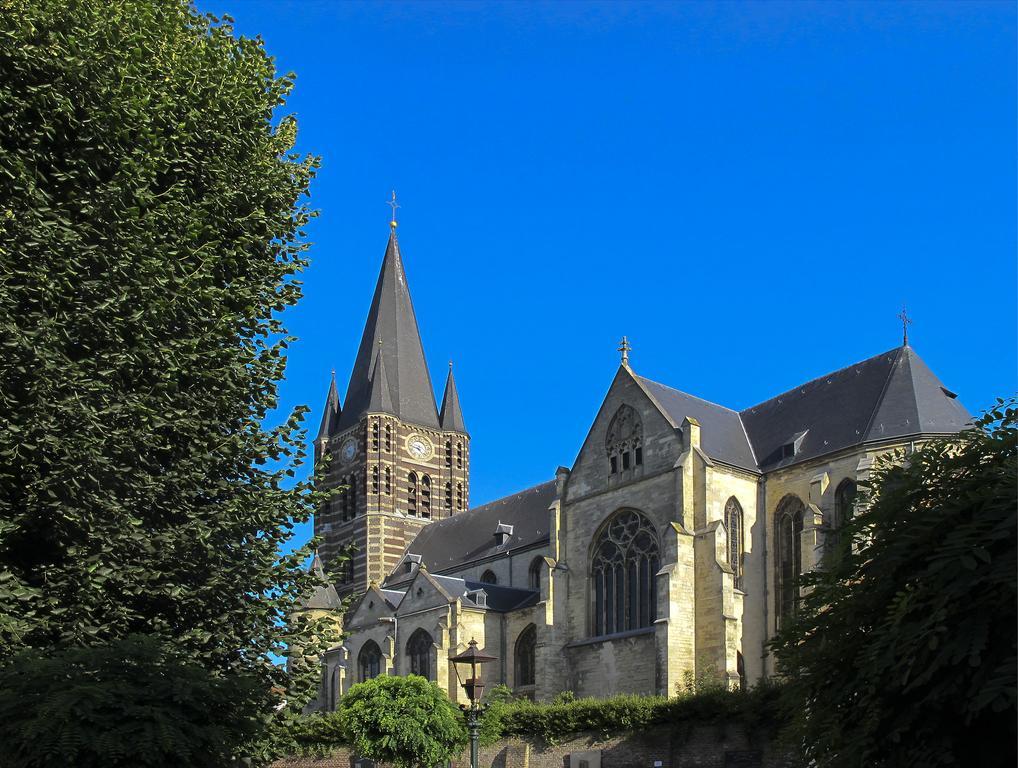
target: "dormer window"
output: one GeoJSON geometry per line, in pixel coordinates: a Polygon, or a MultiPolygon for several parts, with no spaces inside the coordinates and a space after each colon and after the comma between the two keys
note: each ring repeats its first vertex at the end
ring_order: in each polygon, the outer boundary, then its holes
{"type": "Polygon", "coordinates": [[[613,475],[630,470],[643,464],[642,441],[642,424],[638,413],[629,405],[621,405],[609,425],[606,436],[605,447],[609,462],[609,473],[613,475]]]}
{"type": "Polygon", "coordinates": [[[512,525],[506,524],[499,522],[495,530],[494,535],[496,537],[497,545],[498,547],[505,546],[508,542],[513,534],[514,528],[512,525]]]}
{"type": "Polygon", "coordinates": [[[471,590],[467,591],[466,596],[469,599],[478,607],[487,608],[487,593],[482,589],[477,590],[471,590]]]}

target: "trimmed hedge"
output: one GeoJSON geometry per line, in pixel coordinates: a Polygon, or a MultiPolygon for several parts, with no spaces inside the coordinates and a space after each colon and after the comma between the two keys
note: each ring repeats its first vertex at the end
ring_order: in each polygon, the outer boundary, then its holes
{"type": "MultiPolygon", "coordinates": [[[[581,732],[596,732],[602,739],[653,726],[671,726],[681,728],[700,723],[738,723],[750,731],[761,729],[777,734],[787,723],[779,702],[780,686],[766,681],[745,692],[737,692],[714,689],[697,692],[686,692],[672,698],[626,695],[600,699],[574,699],[568,691],[551,703],[537,703],[513,698],[510,691],[502,686],[496,687],[485,700],[489,707],[482,720],[481,744],[489,745],[508,737],[541,740],[551,745],[581,732]]],[[[282,743],[295,755],[324,755],[344,744],[341,713],[331,712],[297,718],[280,727],[277,744],[282,743]]]]}
{"type": "Polygon", "coordinates": [[[701,722],[739,722],[751,731],[763,727],[776,730],[784,725],[776,683],[764,683],[746,692],[718,690],[682,694],[674,698],[623,695],[602,699],[589,698],[544,704],[518,700],[492,701],[484,719],[482,742],[488,745],[504,737],[538,738],[550,745],[580,732],[595,732],[604,738],[653,726],[668,725],[680,726],[701,722]]]}

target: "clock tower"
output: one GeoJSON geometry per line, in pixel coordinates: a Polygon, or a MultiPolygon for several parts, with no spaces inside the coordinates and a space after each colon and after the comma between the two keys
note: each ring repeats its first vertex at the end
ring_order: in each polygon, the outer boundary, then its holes
{"type": "Polygon", "coordinates": [[[314,443],[316,459],[330,456],[325,488],[337,491],[315,517],[315,533],[324,540],[318,552],[327,571],[333,576],[340,594],[362,591],[372,582],[380,584],[399,562],[416,533],[428,523],[467,510],[469,495],[469,441],[450,362],[441,408],[436,403],[393,221],[385,254],[346,393],[345,404],[341,404],[333,375],[320,428],[314,443]],[[332,561],[349,543],[357,547],[352,560],[333,573],[332,561]]]}

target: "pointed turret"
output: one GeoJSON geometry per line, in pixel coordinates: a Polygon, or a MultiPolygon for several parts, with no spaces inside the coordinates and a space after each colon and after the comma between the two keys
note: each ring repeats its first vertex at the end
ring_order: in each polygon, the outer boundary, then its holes
{"type": "Polygon", "coordinates": [[[374,362],[372,367],[370,393],[369,401],[365,410],[371,412],[396,413],[391,396],[391,392],[385,366],[385,361],[380,344],[376,353],[374,362]]]}
{"type": "Polygon", "coordinates": [[[335,431],[338,426],[341,414],[341,408],[335,378],[334,372],[333,374],[328,392],[320,427],[315,442],[320,444],[320,441],[327,440],[335,431]]]}
{"type": "Polygon", "coordinates": [[[453,373],[452,363],[450,363],[440,414],[440,423],[443,430],[466,433],[466,430],[453,373]]]}
{"type": "Polygon", "coordinates": [[[406,422],[427,427],[439,428],[439,420],[434,394],[395,232],[392,226],[384,258],[347,391],[346,404],[339,421],[338,430],[347,429],[382,401],[373,395],[376,367],[386,373],[389,406],[383,409],[406,422]],[[376,357],[383,362],[381,366],[374,365],[376,357]]]}

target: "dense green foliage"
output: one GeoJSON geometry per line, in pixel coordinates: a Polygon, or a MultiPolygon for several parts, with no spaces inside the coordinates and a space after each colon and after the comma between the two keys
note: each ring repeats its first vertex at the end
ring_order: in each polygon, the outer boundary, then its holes
{"type": "Polygon", "coordinates": [[[515,699],[493,692],[483,724],[482,741],[489,744],[501,738],[514,736],[540,739],[548,743],[555,743],[578,732],[596,732],[605,738],[621,733],[662,725],[683,725],[698,722],[740,722],[751,732],[759,728],[776,730],[782,725],[778,700],[778,688],[765,682],[745,692],[729,691],[719,688],[698,692],[688,692],[672,698],[622,695],[603,699],[589,698],[575,699],[570,696],[560,696],[555,702],[544,704],[515,699]]]}
{"type": "MultiPolygon", "coordinates": [[[[318,581],[303,569],[307,548],[278,559],[294,523],[307,520],[317,500],[307,483],[287,486],[303,456],[300,408],[275,429],[262,427],[276,403],[287,338],[277,315],[299,299],[307,192],[317,161],[294,154],[295,122],[271,122],[292,87],[291,78],[278,76],[260,41],[236,37],[228,24],[200,15],[183,0],[0,0],[0,665],[20,650],[99,646],[140,632],[192,659],[215,676],[259,679],[258,711],[271,712],[284,689],[292,703],[304,689],[270,659],[286,655],[304,622],[290,620],[292,608],[318,581]]],[[[318,669],[295,664],[312,677],[318,669]]],[[[298,647],[315,655],[307,639],[298,647]]]]}
{"type": "Polygon", "coordinates": [[[884,465],[875,473],[866,503],[842,533],[843,546],[829,569],[802,577],[809,591],[799,616],[774,642],[787,681],[788,706],[796,715],[794,742],[805,745],[807,758],[816,766],[933,766],[948,765],[1011,766],[1016,763],[1016,592],[1018,501],[1018,413],[1013,402],[1002,402],[959,439],[930,441],[884,465]]]}
{"type": "Polygon", "coordinates": [[[97,647],[67,649],[48,654],[30,648],[0,668],[0,764],[10,768],[65,768],[128,768],[133,766],[217,768],[228,763],[231,755],[265,726],[252,703],[257,699],[259,680],[252,676],[215,676],[174,649],[146,636],[134,636],[97,647]],[[157,705],[165,700],[174,706],[157,705]]]}
{"type": "MultiPolygon", "coordinates": [[[[605,738],[654,726],[682,728],[705,722],[740,723],[751,732],[760,730],[775,732],[784,726],[778,686],[764,682],[746,692],[730,692],[714,687],[704,692],[686,692],[675,698],[628,696],[618,696],[605,699],[577,699],[569,692],[562,693],[552,703],[535,703],[528,700],[514,698],[510,689],[504,686],[495,686],[485,698],[487,709],[481,721],[481,744],[490,745],[505,737],[517,737],[555,743],[582,732],[593,732],[605,738]]],[[[297,755],[324,755],[342,745],[352,743],[347,722],[348,710],[343,707],[336,712],[294,718],[292,722],[277,726],[277,751],[297,755]]],[[[452,709],[461,722],[462,714],[452,709]]]]}
{"type": "Polygon", "coordinates": [[[396,768],[430,768],[448,760],[459,752],[468,741],[462,714],[437,685],[419,676],[381,676],[353,686],[341,700],[337,714],[347,740],[358,756],[390,764],[396,768]]]}

